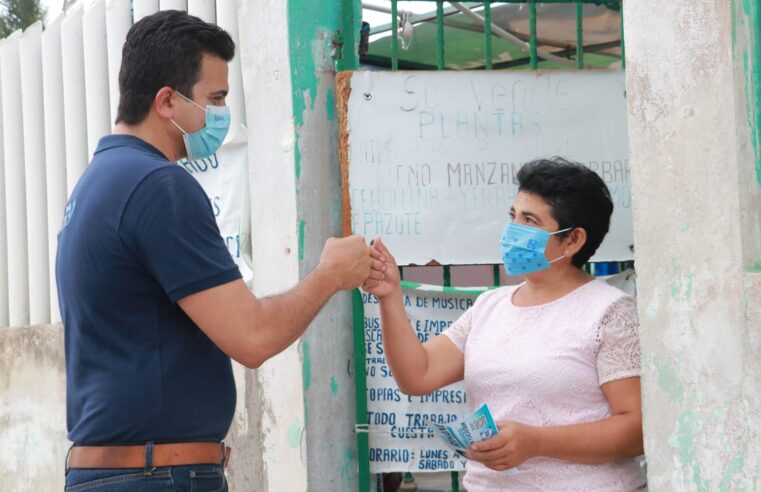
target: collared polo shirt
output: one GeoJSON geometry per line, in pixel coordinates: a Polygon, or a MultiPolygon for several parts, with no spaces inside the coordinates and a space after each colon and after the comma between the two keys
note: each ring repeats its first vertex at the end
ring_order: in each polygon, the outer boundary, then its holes
{"type": "Polygon", "coordinates": [[[234,413],[236,394],[230,358],[218,348],[176,303],[184,297],[242,277],[220,235],[209,199],[194,178],[151,145],[132,135],[114,135],[101,138],[93,159],[69,197],[58,239],[56,274],[65,338],[68,438],[76,444],[128,444],[222,440],[227,433],[234,413]]]}

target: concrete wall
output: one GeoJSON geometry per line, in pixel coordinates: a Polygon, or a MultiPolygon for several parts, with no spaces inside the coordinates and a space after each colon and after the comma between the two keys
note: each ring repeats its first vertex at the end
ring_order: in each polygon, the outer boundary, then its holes
{"type": "Polygon", "coordinates": [[[761,327],[759,275],[751,271],[759,260],[759,185],[754,176],[755,167],[743,65],[738,62],[752,39],[744,9],[751,3],[720,0],[640,0],[624,2],[634,224],[643,364],[644,429],[650,491],[761,490],[761,380],[759,341],[761,327]]]}
{"type": "MultiPolygon", "coordinates": [[[[318,261],[325,238],[340,233],[340,195],[333,93],[335,67],[334,36],[339,29],[340,7],[298,2],[238,0],[241,55],[248,121],[252,238],[253,288],[258,297],[285,291],[310,271],[318,261]],[[297,30],[292,37],[284,26],[297,30]]],[[[232,490],[307,490],[307,462],[312,490],[355,490],[356,456],[353,429],[354,403],[352,363],[351,311],[349,297],[343,294],[326,306],[307,337],[253,372],[235,366],[238,406],[227,442],[234,448],[228,475],[232,490]]],[[[63,462],[68,443],[65,437],[65,385],[62,326],[0,328],[0,443],[0,490],[61,490],[63,483],[63,462]]]]}
{"type": "MultiPolygon", "coordinates": [[[[253,290],[258,297],[283,292],[297,283],[300,275],[298,254],[299,248],[293,114],[291,93],[291,68],[288,50],[288,3],[276,0],[256,1],[238,0],[240,42],[249,135],[249,158],[252,232],[253,290]]],[[[233,480],[234,490],[281,491],[298,491],[307,489],[306,466],[306,446],[304,436],[304,404],[301,357],[297,345],[293,346],[267,362],[259,370],[248,372],[246,406],[252,413],[250,424],[256,428],[241,441],[241,453],[254,462],[244,469],[249,480],[233,480]]]]}
{"type": "Polygon", "coordinates": [[[61,325],[46,325],[33,327],[0,328],[0,444],[0,491],[63,490],[64,460],[68,445],[66,438],[65,393],[65,381],[63,347],[63,331],[61,325]]]}
{"type": "MultiPolygon", "coordinates": [[[[39,491],[62,490],[64,485],[64,461],[70,442],[66,439],[65,374],[62,324],[25,327],[0,328],[0,444],[0,492],[39,491]]],[[[264,476],[261,460],[260,434],[261,404],[246,405],[247,401],[257,402],[260,389],[256,383],[256,374],[234,363],[238,400],[235,417],[227,441],[234,449],[228,470],[228,477],[232,491],[265,490],[258,486],[264,476]]]]}
{"type": "MultiPolygon", "coordinates": [[[[296,154],[296,178],[300,239],[299,257],[301,278],[305,276],[318,264],[323,245],[328,237],[341,235],[341,185],[337,142],[338,130],[335,100],[335,79],[336,65],[344,55],[339,46],[342,17],[341,2],[289,0],[289,44],[291,61],[296,154]]],[[[353,431],[355,419],[355,401],[351,297],[348,293],[340,293],[328,303],[303,337],[300,346],[303,363],[308,480],[309,490],[357,491],[357,467],[356,436],[353,431]]],[[[346,52],[353,49],[351,40],[344,38],[346,52]]]]}
{"type": "MultiPolygon", "coordinates": [[[[258,1],[239,0],[240,37],[249,135],[249,148],[254,291],[259,297],[285,291],[309,273],[318,262],[325,240],[341,232],[340,170],[338,166],[334,87],[337,33],[341,28],[340,2],[258,1]]],[[[354,410],[353,358],[350,297],[344,293],[329,301],[301,341],[248,376],[246,405],[259,427],[244,438],[242,452],[255,457],[250,473],[254,482],[240,481],[241,486],[254,484],[256,490],[356,490],[356,446],[353,432],[354,410]]]]}
{"type": "MultiPolygon", "coordinates": [[[[342,20],[340,2],[266,1],[258,2],[239,0],[241,43],[249,130],[255,294],[266,295],[283,291],[308,274],[318,262],[325,240],[341,233],[340,173],[337,154],[337,122],[335,114],[334,76],[338,57],[337,42],[342,20]],[[247,28],[255,22],[257,29],[247,28]]],[[[248,408],[260,407],[263,467],[257,490],[310,490],[355,490],[357,469],[354,419],[353,344],[350,296],[340,293],[325,307],[300,342],[256,371],[256,391],[248,397],[248,408]]]]}

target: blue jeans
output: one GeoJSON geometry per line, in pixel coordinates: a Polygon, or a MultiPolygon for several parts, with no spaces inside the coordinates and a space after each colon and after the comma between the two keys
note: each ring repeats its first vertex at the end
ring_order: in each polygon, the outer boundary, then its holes
{"type": "Polygon", "coordinates": [[[93,491],[98,492],[122,492],[126,491],[155,492],[227,492],[228,488],[222,465],[188,465],[157,468],[153,468],[151,474],[146,476],[143,469],[80,469],[74,468],[67,470],[65,492],[93,491]]]}

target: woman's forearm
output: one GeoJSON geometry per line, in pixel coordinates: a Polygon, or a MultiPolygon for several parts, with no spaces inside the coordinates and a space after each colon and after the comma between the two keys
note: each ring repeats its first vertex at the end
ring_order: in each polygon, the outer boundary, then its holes
{"type": "Polygon", "coordinates": [[[642,420],[641,416],[634,413],[615,415],[605,419],[593,422],[563,426],[545,427],[536,427],[536,455],[589,464],[610,462],[634,457],[643,454],[642,420]]]}
{"type": "Polygon", "coordinates": [[[399,388],[406,394],[420,394],[419,388],[427,369],[428,361],[427,352],[410,325],[407,315],[404,309],[401,290],[380,300],[380,312],[383,337],[384,352],[388,363],[399,388]]]}

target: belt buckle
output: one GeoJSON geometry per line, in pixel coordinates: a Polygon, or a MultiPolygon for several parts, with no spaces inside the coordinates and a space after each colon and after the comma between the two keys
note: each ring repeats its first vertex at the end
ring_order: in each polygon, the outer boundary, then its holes
{"type": "Polygon", "coordinates": [[[225,469],[228,465],[231,453],[231,449],[223,440],[221,443],[221,452],[220,463],[225,469]]]}

